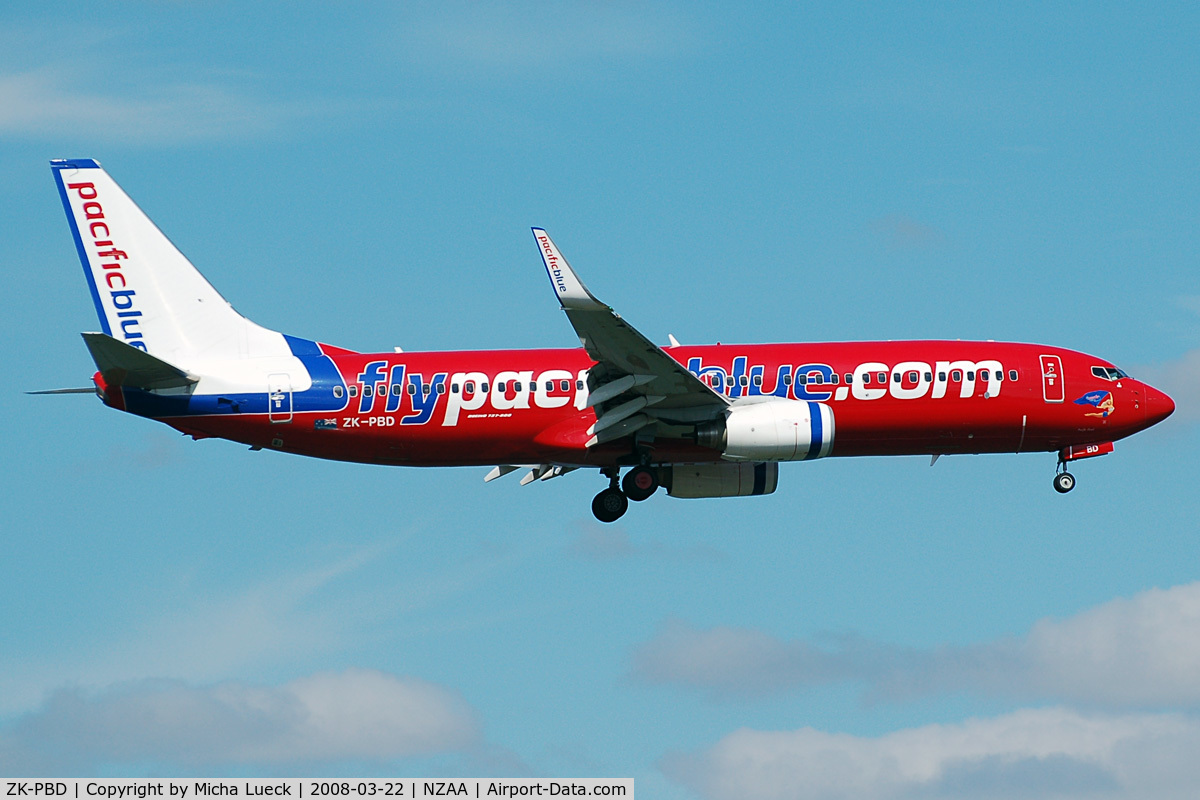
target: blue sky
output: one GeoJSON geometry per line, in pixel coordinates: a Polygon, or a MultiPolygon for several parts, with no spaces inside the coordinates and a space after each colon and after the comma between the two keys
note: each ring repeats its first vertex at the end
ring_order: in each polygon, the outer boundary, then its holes
{"type": "Polygon", "coordinates": [[[634,777],[644,796],[669,798],[897,796],[1186,797],[1200,778],[1200,542],[1196,491],[1200,378],[1200,72],[1195,55],[1200,13],[1181,5],[885,5],[603,4],[45,3],[0,11],[0,195],[11,285],[5,331],[3,555],[0,568],[0,773],[8,775],[374,775],[634,777]],[[77,333],[97,325],[47,163],[53,157],[96,157],[235,306],[264,326],[356,349],[570,346],[575,338],[547,288],[529,226],[545,226],[594,292],[656,341],[789,341],[936,337],[1034,340],[1096,353],[1172,392],[1180,410],[1167,422],[1074,471],[1081,483],[1069,497],[1052,492],[1053,455],[837,460],[785,466],[770,498],[687,501],[656,497],[610,527],[593,521],[587,503],[603,482],[580,472],[545,484],[481,483],[485,470],[390,469],[304,460],[211,440],[197,443],[84,397],[27,397],[25,390],[86,384],[93,368],[77,333]]]}

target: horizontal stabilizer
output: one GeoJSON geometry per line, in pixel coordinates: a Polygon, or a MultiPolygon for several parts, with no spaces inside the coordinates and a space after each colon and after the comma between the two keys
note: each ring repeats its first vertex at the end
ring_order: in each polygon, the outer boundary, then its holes
{"type": "Polygon", "coordinates": [[[150,390],[185,387],[196,383],[198,379],[182,370],[142,350],[102,333],[83,333],[82,335],[96,365],[107,384],[150,390]]]}
{"type": "Polygon", "coordinates": [[[96,387],[65,388],[50,390],[27,391],[26,394],[33,395],[50,395],[73,394],[96,394],[96,387]]]}

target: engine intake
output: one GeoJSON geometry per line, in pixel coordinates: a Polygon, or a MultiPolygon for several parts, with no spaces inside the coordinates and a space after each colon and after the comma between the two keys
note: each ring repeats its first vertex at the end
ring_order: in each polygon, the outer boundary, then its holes
{"type": "Polygon", "coordinates": [[[765,401],[731,406],[722,419],[696,427],[696,438],[699,445],[718,450],[725,459],[733,461],[781,461],[808,460],[827,456],[831,451],[834,439],[834,416],[832,408],[822,403],[784,399],[774,399],[765,401]]]}

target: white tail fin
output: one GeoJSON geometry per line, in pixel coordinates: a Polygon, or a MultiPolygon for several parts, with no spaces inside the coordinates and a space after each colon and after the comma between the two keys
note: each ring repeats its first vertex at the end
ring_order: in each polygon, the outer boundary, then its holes
{"type": "Polygon", "coordinates": [[[283,335],[261,327],[238,314],[94,160],[51,160],[51,165],[105,335],[181,367],[200,361],[291,355],[283,335]]]}

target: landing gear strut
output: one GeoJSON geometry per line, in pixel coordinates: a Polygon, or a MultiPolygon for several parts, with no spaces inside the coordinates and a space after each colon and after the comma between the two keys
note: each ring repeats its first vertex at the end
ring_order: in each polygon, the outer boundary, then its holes
{"type": "Polygon", "coordinates": [[[1076,481],[1073,475],[1066,471],[1066,467],[1067,461],[1064,456],[1067,451],[1064,450],[1060,455],[1053,482],[1054,488],[1058,493],[1063,494],[1069,492],[1074,488],[1076,481]]]}
{"type": "Polygon", "coordinates": [[[619,470],[615,467],[602,470],[602,474],[609,478],[610,486],[597,494],[592,501],[592,510],[595,517],[601,522],[610,523],[615,521],[625,514],[628,508],[628,497],[618,488],[619,470]]]}

